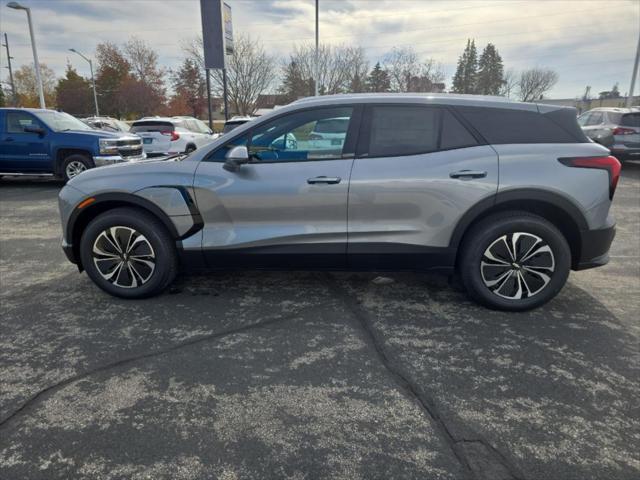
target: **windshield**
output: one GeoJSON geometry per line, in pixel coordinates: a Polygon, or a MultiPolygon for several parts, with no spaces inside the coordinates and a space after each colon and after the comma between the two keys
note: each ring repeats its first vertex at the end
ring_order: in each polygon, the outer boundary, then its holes
{"type": "Polygon", "coordinates": [[[45,123],[48,127],[57,132],[69,130],[93,130],[92,128],[74,117],[66,113],[53,111],[41,111],[37,112],[34,112],[35,116],[45,123]]]}

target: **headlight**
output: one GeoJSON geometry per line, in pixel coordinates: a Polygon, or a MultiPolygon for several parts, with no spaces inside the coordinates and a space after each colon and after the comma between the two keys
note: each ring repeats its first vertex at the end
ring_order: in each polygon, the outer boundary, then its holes
{"type": "Polygon", "coordinates": [[[112,139],[99,139],[100,154],[109,155],[117,155],[118,153],[117,141],[112,139]]]}

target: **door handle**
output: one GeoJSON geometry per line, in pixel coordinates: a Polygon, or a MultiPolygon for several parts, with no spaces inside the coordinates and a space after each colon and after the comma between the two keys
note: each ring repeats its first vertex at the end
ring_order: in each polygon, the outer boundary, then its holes
{"type": "Polygon", "coordinates": [[[450,178],[455,179],[464,179],[483,178],[487,176],[487,171],[463,170],[450,173],[450,178]]]}
{"type": "Polygon", "coordinates": [[[341,179],[340,177],[336,177],[318,176],[319,177],[315,177],[307,179],[307,183],[310,184],[336,184],[340,183],[341,179]]]}
{"type": "Polygon", "coordinates": [[[6,143],[7,142],[11,142],[15,140],[14,139],[10,137],[9,137],[5,138],[6,143]]]}

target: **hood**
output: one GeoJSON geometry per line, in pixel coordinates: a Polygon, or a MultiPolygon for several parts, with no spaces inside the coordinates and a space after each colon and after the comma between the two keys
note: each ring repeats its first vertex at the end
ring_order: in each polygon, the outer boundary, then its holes
{"type": "Polygon", "coordinates": [[[126,132],[113,132],[98,130],[68,130],[56,133],[63,133],[68,135],[72,135],[76,136],[80,138],[105,138],[116,139],[124,137],[136,137],[136,135],[126,132]]]}

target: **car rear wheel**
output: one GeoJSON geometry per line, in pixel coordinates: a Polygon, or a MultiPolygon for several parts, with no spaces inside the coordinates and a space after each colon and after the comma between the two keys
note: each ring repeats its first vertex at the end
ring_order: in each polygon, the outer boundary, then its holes
{"type": "Polygon", "coordinates": [[[118,208],[101,214],[89,223],[81,238],[80,249],[82,264],[90,278],[103,290],[113,295],[125,298],[142,298],[155,295],[163,291],[173,280],[177,272],[177,254],[171,237],[162,223],[146,212],[132,208],[118,208]]]}
{"type": "Polygon", "coordinates": [[[94,166],[92,161],[87,157],[83,155],[78,154],[74,154],[64,159],[62,166],[62,176],[65,181],[68,181],[81,173],[86,170],[94,166]]]}
{"type": "Polygon", "coordinates": [[[467,292],[476,301],[491,308],[510,311],[522,311],[537,307],[551,300],[562,288],[566,282],[571,265],[571,252],[566,240],[562,234],[553,224],[538,216],[524,212],[503,212],[489,217],[473,227],[465,237],[459,264],[461,278],[467,292]]]}

